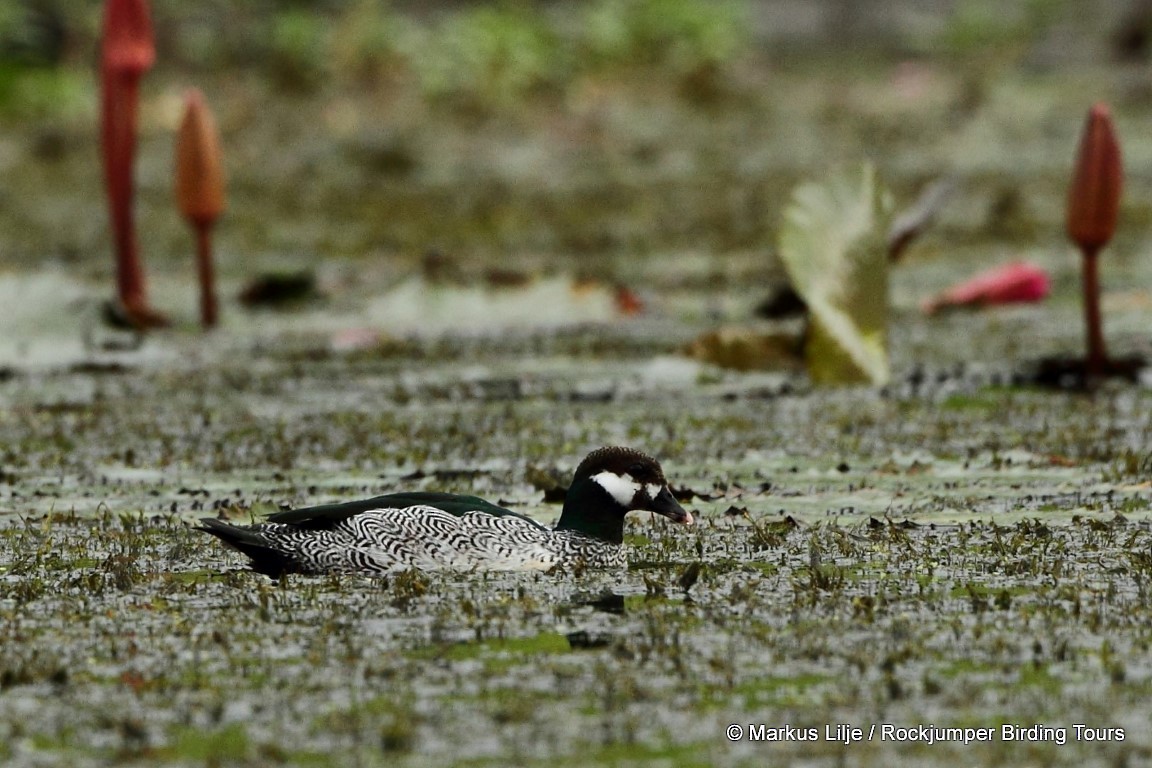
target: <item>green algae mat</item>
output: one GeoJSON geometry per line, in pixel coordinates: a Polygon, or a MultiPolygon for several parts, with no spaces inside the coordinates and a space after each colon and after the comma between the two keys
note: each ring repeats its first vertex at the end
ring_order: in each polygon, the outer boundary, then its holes
{"type": "Polygon", "coordinates": [[[0,386],[3,483],[0,498],[0,761],[7,765],[749,765],[1142,764],[1152,758],[1152,527],[1152,390],[1132,384],[1079,395],[1013,388],[972,368],[898,378],[888,389],[813,390],[798,377],[714,371],[672,354],[678,342],[600,327],[528,341],[463,340],[339,354],[300,340],[234,354],[180,338],[154,342],[172,354],[125,353],[65,367],[10,370],[0,386]],[[544,574],[401,573],[386,579],[289,577],[277,583],[243,570],[243,559],[189,526],[201,515],[244,521],[281,508],[410,488],[474,492],[553,523],[560,509],[544,500],[590,446],[629,443],[658,454],[677,493],[700,522],[689,529],[644,514],[629,521],[629,571],[544,574]]]}

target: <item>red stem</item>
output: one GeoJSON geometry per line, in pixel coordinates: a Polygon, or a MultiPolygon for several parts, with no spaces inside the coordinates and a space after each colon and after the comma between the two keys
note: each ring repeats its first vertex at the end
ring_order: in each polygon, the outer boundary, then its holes
{"type": "Polygon", "coordinates": [[[205,330],[215,327],[218,321],[218,305],[215,287],[214,269],[212,255],[211,234],[212,224],[207,222],[197,222],[195,226],[197,243],[197,258],[198,272],[201,290],[201,298],[200,302],[202,326],[205,330]]]}
{"type": "Polygon", "coordinates": [[[130,311],[147,311],[146,290],[134,228],[133,201],[134,192],[133,167],[135,152],[139,77],[133,74],[119,75],[105,72],[102,105],[102,137],[112,230],[117,258],[117,287],[121,303],[130,311]]]}
{"type": "Polygon", "coordinates": [[[1087,378],[1092,379],[1100,379],[1106,374],[1107,362],[1107,354],[1104,340],[1099,300],[1100,294],[1098,275],[1098,247],[1088,247],[1083,249],[1083,284],[1087,348],[1087,378]]]}

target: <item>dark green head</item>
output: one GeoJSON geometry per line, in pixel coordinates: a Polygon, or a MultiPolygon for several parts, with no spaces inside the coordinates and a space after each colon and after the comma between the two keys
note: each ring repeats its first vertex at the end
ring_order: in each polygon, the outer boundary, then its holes
{"type": "Polygon", "coordinates": [[[579,465],[567,493],[557,530],[571,530],[612,543],[622,543],[624,517],[630,511],[650,511],[664,516],[677,523],[692,524],[694,519],[673,497],[659,463],[654,458],[634,449],[612,446],[593,451],[579,465]]]}

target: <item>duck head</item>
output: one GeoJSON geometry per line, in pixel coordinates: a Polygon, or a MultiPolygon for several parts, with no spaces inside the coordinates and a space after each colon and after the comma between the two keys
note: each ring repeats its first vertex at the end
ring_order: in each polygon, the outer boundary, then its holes
{"type": "Polygon", "coordinates": [[[571,530],[611,543],[622,544],[624,516],[631,511],[647,511],[662,515],[676,523],[693,524],[693,517],[674,498],[657,460],[639,451],[625,447],[611,446],[592,451],[579,465],[567,493],[557,530],[571,530]]]}

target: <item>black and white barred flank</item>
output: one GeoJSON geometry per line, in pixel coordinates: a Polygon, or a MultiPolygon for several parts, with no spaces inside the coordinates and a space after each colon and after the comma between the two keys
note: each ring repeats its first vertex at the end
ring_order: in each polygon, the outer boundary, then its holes
{"type": "Polygon", "coordinates": [[[457,515],[432,506],[419,505],[400,509],[380,509],[355,515],[328,530],[303,529],[293,525],[269,523],[249,528],[265,545],[291,559],[291,571],[307,574],[334,572],[381,574],[410,569],[499,570],[549,570],[553,568],[620,568],[626,565],[623,548],[571,531],[555,531],[519,516],[496,516],[479,510],[457,515]]]}
{"type": "Polygon", "coordinates": [[[309,574],[344,572],[378,575],[408,569],[509,570],[537,570],[622,567],[627,564],[622,546],[624,518],[632,510],[651,511],[678,523],[691,524],[694,518],[674,499],[656,459],[631,449],[610,446],[590,453],[577,468],[556,529],[550,529],[528,517],[473,496],[429,492],[395,493],[364,500],[278,512],[261,524],[241,526],[206,518],[199,527],[250,558],[252,569],[275,578],[290,572],[309,574]]]}

